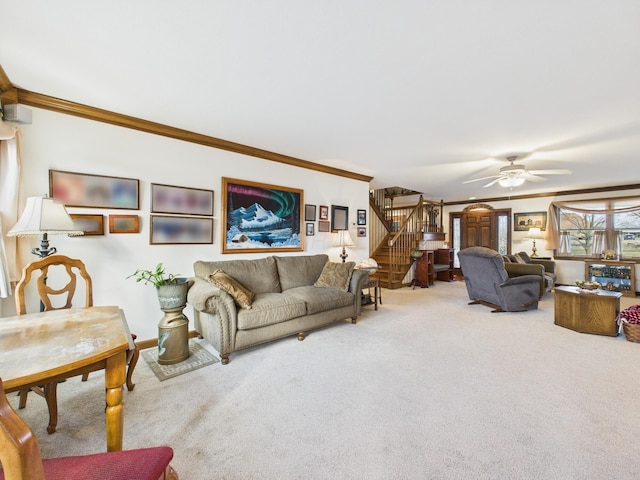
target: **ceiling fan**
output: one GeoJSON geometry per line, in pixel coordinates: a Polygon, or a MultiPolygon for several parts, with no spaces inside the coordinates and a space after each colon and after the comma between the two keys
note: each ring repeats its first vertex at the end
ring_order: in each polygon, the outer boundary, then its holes
{"type": "Polygon", "coordinates": [[[542,170],[526,170],[523,165],[515,164],[516,160],[521,159],[525,156],[512,155],[505,158],[510,164],[499,169],[499,174],[486,177],[478,178],[462,182],[463,184],[490,179],[493,179],[483,187],[484,189],[498,183],[503,187],[512,188],[522,185],[526,181],[537,183],[546,181],[547,179],[539,175],[571,174],[573,171],[566,169],[542,170]]]}

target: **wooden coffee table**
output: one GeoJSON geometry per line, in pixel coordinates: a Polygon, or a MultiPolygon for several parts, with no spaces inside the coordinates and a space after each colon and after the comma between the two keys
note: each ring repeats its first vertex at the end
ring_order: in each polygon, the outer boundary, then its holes
{"type": "Polygon", "coordinates": [[[579,332],[602,335],[617,336],[618,330],[616,319],[620,309],[620,299],[623,293],[600,290],[595,293],[589,293],[581,292],[578,287],[566,286],[559,286],[554,288],[554,324],[579,332]]]}

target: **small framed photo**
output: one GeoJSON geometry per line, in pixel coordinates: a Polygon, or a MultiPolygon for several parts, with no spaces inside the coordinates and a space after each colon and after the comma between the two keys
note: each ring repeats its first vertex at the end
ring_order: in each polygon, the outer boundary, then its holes
{"type": "Polygon", "coordinates": [[[358,209],[357,212],[357,225],[366,225],[366,210],[362,209],[358,209]]]}
{"type": "Polygon", "coordinates": [[[316,205],[306,204],[305,205],[305,221],[308,222],[312,222],[316,220],[316,205]]]}
{"type": "Polygon", "coordinates": [[[104,235],[104,230],[103,215],[81,214],[69,214],[76,228],[83,231],[85,235],[104,235]]]}
{"type": "Polygon", "coordinates": [[[109,215],[109,233],[139,233],[139,215],[109,215]]]}
{"type": "Polygon", "coordinates": [[[319,221],[318,224],[318,231],[321,232],[330,232],[331,230],[330,225],[331,225],[329,221],[319,221]]]}
{"type": "Polygon", "coordinates": [[[151,215],[150,230],[150,244],[209,244],[213,243],[213,218],[151,215]]]}
{"type": "Polygon", "coordinates": [[[332,205],[332,209],[331,228],[332,231],[343,230],[348,230],[348,221],[349,211],[348,207],[344,206],[332,205]]]}
{"type": "Polygon", "coordinates": [[[366,227],[358,227],[357,230],[357,237],[366,237],[366,227]]]}
{"type": "Polygon", "coordinates": [[[313,236],[315,233],[315,224],[313,223],[306,223],[306,235],[309,236],[313,236]]]}
{"type": "Polygon", "coordinates": [[[324,205],[321,205],[319,208],[319,220],[329,220],[329,207],[324,205]]]}

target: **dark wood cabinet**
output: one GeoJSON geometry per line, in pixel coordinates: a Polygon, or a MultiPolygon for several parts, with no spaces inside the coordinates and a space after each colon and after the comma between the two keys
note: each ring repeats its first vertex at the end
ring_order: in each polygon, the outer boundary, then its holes
{"type": "Polygon", "coordinates": [[[433,269],[435,273],[435,276],[438,280],[450,282],[454,280],[454,250],[452,249],[442,248],[434,251],[434,262],[433,269]]]}
{"type": "Polygon", "coordinates": [[[422,256],[414,259],[415,263],[414,282],[414,286],[418,286],[422,288],[427,288],[433,284],[435,276],[434,275],[434,252],[429,250],[419,250],[422,252],[422,256]]]}

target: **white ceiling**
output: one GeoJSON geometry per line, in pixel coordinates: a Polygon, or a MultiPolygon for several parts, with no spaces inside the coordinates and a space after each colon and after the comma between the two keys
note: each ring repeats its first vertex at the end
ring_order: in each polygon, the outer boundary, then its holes
{"type": "Polygon", "coordinates": [[[113,0],[108,2],[0,0],[0,63],[13,83],[22,88],[178,127],[232,141],[373,176],[372,188],[400,186],[424,192],[426,198],[448,201],[638,183],[636,161],[640,147],[640,1],[636,0],[244,0],[207,0],[178,2],[165,0],[113,0]],[[550,175],[545,183],[528,183],[511,191],[497,185],[483,189],[484,181],[462,185],[463,180],[492,175],[508,163],[497,158],[515,152],[533,152],[523,163],[528,169],[572,169],[573,175],[550,175]]]}

